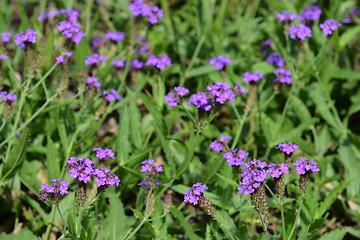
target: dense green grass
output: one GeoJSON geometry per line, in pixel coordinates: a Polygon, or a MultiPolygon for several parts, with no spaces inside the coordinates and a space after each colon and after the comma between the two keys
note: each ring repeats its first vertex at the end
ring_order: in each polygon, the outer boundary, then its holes
{"type": "MultiPolygon", "coordinates": [[[[135,18],[128,9],[129,2],[124,0],[87,1],[46,1],[18,0],[16,4],[9,0],[0,2],[0,32],[12,32],[12,42],[0,48],[10,59],[1,63],[2,90],[17,93],[19,100],[14,103],[7,123],[1,119],[0,145],[0,239],[51,239],[69,237],[83,239],[181,239],[286,239],[360,239],[360,179],[357,175],[360,171],[360,87],[359,22],[344,24],[331,36],[325,36],[318,25],[327,19],[334,19],[340,22],[357,1],[345,0],[318,1],[323,13],[312,25],[312,37],[302,41],[289,39],[283,24],[276,19],[276,14],[284,10],[299,13],[313,2],[298,0],[289,1],[197,0],[159,0],[150,2],[164,10],[164,17],[152,26],[145,18],[135,18]],[[275,147],[284,142],[297,144],[300,148],[292,156],[293,162],[301,157],[317,160],[320,170],[319,174],[312,174],[305,195],[300,199],[298,176],[292,163],[286,181],[286,199],[280,204],[267,189],[269,212],[266,225],[269,235],[264,233],[259,216],[247,195],[236,194],[242,168],[229,167],[222,156],[209,149],[209,144],[223,135],[232,136],[229,147],[242,149],[249,153],[247,161],[255,158],[268,163],[282,163],[285,156],[275,147]],[[112,148],[116,158],[107,160],[106,166],[121,179],[121,187],[109,187],[84,211],[78,223],[79,209],[74,195],[77,186],[64,167],[69,157],[86,157],[95,160],[94,147],[112,148]],[[176,86],[185,86],[193,94],[218,81],[227,82],[233,87],[237,81],[249,92],[236,97],[236,102],[227,102],[210,116],[205,113],[205,124],[198,126],[199,116],[194,106],[168,108],[164,96],[176,86]],[[56,28],[57,19],[46,24],[37,20],[38,12],[54,9],[73,8],[81,12],[80,25],[86,36],[72,49],[68,49],[64,38],[56,28]],[[152,54],[163,54],[171,58],[172,65],[161,71],[155,68],[132,71],[128,66],[119,73],[111,64],[112,60],[122,58],[128,61],[136,59],[137,34],[146,35],[152,54]],[[105,105],[100,90],[92,99],[84,81],[90,72],[84,63],[86,57],[96,52],[108,59],[93,71],[104,89],[117,89],[123,99],[105,105]],[[286,68],[292,72],[293,84],[277,86],[274,82],[276,67],[268,63],[261,52],[261,44],[270,37],[274,43],[272,50],[285,58],[286,68]],[[61,178],[70,182],[69,193],[61,200],[59,207],[68,226],[66,227],[55,205],[39,200],[40,185],[54,178],[61,178]],[[209,186],[204,195],[216,208],[218,215],[214,220],[199,207],[184,203],[184,192],[199,181],[209,186]],[[156,176],[162,183],[149,191],[137,184],[147,176],[139,170],[144,159],[155,159],[165,170],[156,176]],[[34,29],[41,34],[34,46],[36,56],[28,59],[13,42],[13,36],[28,28],[34,29]],[[114,43],[108,42],[97,50],[91,48],[92,38],[105,35],[109,31],[121,31],[125,33],[125,41],[114,43]],[[260,71],[265,78],[257,82],[250,109],[249,100],[250,84],[244,82],[241,76],[245,71],[260,71]],[[209,64],[209,59],[222,53],[233,61],[225,70],[219,71],[209,64]],[[73,53],[67,65],[55,64],[57,55],[69,50],[73,53]],[[61,84],[67,79],[69,83],[65,90],[61,84]],[[164,203],[166,197],[172,201],[170,205],[164,203]],[[301,211],[297,219],[296,214],[301,204],[301,211]],[[282,207],[286,218],[281,218],[282,207]],[[190,116],[196,116],[195,125],[190,116]],[[153,206],[148,200],[154,198],[153,206]]],[[[273,189],[274,181],[269,177],[268,186],[273,189]]],[[[0,112],[5,112],[4,104],[0,101],[0,112]]]]}

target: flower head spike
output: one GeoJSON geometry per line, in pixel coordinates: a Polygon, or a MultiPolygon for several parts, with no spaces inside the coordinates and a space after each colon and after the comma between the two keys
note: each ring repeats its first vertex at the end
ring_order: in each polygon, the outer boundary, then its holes
{"type": "Polygon", "coordinates": [[[151,188],[153,188],[160,184],[161,182],[156,179],[155,178],[158,172],[163,172],[163,167],[158,165],[159,166],[154,166],[155,162],[155,160],[151,159],[147,159],[142,162],[141,172],[145,172],[148,177],[148,179],[147,180],[143,180],[137,185],[142,185],[148,190],[151,188]]]}
{"type": "Polygon", "coordinates": [[[0,94],[0,100],[4,102],[4,103],[11,104],[15,101],[18,101],[17,95],[13,93],[7,93],[6,91],[2,91],[0,94]]]}
{"type": "Polygon", "coordinates": [[[289,29],[289,35],[291,39],[296,39],[296,38],[301,40],[304,41],[306,37],[310,37],[309,38],[313,35],[311,35],[312,32],[310,28],[303,24],[297,24],[299,25],[291,26],[289,29]]]}
{"type": "Polygon", "coordinates": [[[242,77],[243,77],[244,81],[247,82],[256,82],[261,79],[263,79],[263,75],[259,72],[245,72],[242,77]]]}
{"type": "Polygon", "coordinates": [[[281,83],[287,83],[289,86],[292,82],[291,76],[291,72],[288,70],[281,68],[275,71],[274,72],[274,73],[276,76],[277,77],[275,81],[277,81],[281,83]]]}
{"type": "Polygon", "coordinates": [[[99,169],[95,169],[94,171],[95,181],[98,188],[101,188],[101,190],[98,189],[98,193],[104,190],[106,187],[114,185],[119,186],[121,186],[119,178],[114,174],[112,174],[111,170],[108,169],[104,167],[105,168],[99,169]]]}
{"type": "Polygon", "coordinates": [[[62,55],[59,55],[56,59],[57,63],[67,63],[68,59],[72,56],[72,53],[70,52],[66,52],[62,55]]]}
{"type": "Polygon", "coordinates": [[[322,12],[320,8],[317,5],[313,4],[307,8],[303,10],[299,17],[301,21],[315,21],[319,19],[322,12]]]}
{"type": "Polygon", "coordinates": [[[285,59],[281,56],[280,56],[275,52],[272,53],[268,56],[266,60],[267,60],[267,62],[274,65],[278,67],[283,67],[284,65],[284,63],[285,59]]]}
{"type": "Polygon", "coordinates": [[[115,89],[111,89],[110,92],[110,93],[106,90],[104,88],[103,93],[103,94],[105,98],[109,103],[114,101],[116,100],[120,101],[118,100],[121,100],[121,97],[115,89]]]}
{"type": "Polygon", "coordinates": [[[70,174],[70,178],[72,179],[76,179],[78,182],[82,182],[87,183],[88,179],[89,181],[92,175],[93,177],[95,167],[94,166],[94,161],[91,160],[86,158],[82,158],[70,157],[65,167],[68,167],[68,173],[70,174]]]}
{"type": "Polygon", "coordinates": [[[114,159],[115,154],[114,153],[111,149],[107,148],[101,149],[103,148],[99,147],[97,148],[93,148],[92,152],[93,151],[96,151],[96,157],[97,157],[101,160],[106,160],[110,158],[114,159]]]}
{"type": "Polygon", "coordinates": [[[225,67],[233,63],[232,62],[229,58],[228,58],[223,55],[218,55],[220,56],[212,58],[209,60],[209,64],[214,65],[215,69],[220,70],[221,70],[225,67]]]}
{"type": "Polygon", "coordinates": [[[298,175],[300,175],[299,183],[300,187],[300,191],[303,193],[305,193],[309,178],[311,173],[315,172],[317,173],[321,170],[316,166],[319,164],[312,159],[308,159],[305,157],[301,157],[299,161],[298,159],[293,165],[295,165],[298,175]]]}
{"type": "Polygon", "coordinates": [[[188,202],[193,204],[194,205],[198,205],[203,208],[206,213],[214,218],[216,217],[217,213],[216,209],[215,208],[209,200],[204,197],[204,191],[209,188],[204,184],[204,186],[201,182],[197,182],[199,183],[194,184],[191,189],[187,190],[184,194],[184,202],[186,203],[188,202]]]}
{"type": "Polygon", "coordinates": [[[235,101],[235,96],[234,92],[230,89],[230,85],[226,83],[220,82],[215,82],[215,85],[211,85],[207,86],[207,89],[211,95],[211,96],[217,103],[224,104],[226,100],[227,101],[235,101]]]}
{"type": "Polygon", "coordinates": [[[198,92],[197,94],[193,94],[190,98],[188,102],[188,105],[193,105],[200,109],[202,109],[206,111],[209,111],[212,107],[211,102],[209,102],[209,100],[205,92],[198,92]]]}
{"type": "Polygon", "coordinates": [[[320,24],[320,28],[321,28],[325,35],[332,35],[332,34],[337,28],[341,26],[341,23],[339,23],[336,21],[332,19],[328,19],[330,20],[326,20],[324,23],[320,24]]]}
{"type": "Polygon", "coordinates": [[[148,60],[146,61],[145,65],[151,65],[156,67],[161,70],[165,69],[165,66],[171,66],[171,59],[169,57],[159,54],[156,56],[157,55],[153,55],[149,56],[148,60]]]}
{"type": "Polygon", "coordinates": [[[43,202],[47,200],[56,205],[58,205],[59,202],[63,196],[69,193],[68,191],[68,187],[69,183],[67,181],[60,179],[52,179],[51,182],[53,182],[53,185],[49,185],[49,183],[45,184],[42,184],[41,188],[39,190],[40,198],[43,202]]]}
{"type": "Polygon", "coordinates": [[[276,148],[275,146],[275,149],[280,149],[284,154],[291,155],[294,151],[299,149],[299,146],[295,145],[297,144],[292,143],[286,144],[288,143],[281,143],[283,144],[279,144],[276,148]]]}
{"type": "Polygon", "coordinates": [[[241,166],[244,164],[243,160],[250,154],[248,153],[243,150],[233,149],[235,150],[230,150],[230,151],[223,154],[223,158],[227,160],[226,161],[228,164],[228,166],[241,166]]]}
{"type": "Polygon", "coordinates": [[[290,23],[298,18],[296,14],[292,12],[282,11],[281,13],[277,13],[277,19],[282,22],[289,23],[290,23]]]}
{"type": "Polygon", "coordinates": [[[225,150],[226,148],[226,147],[228,140],[232,139],[232,137],[228,136],[221,136],[219,140],[215,140],[209,145],[209,149],[213,149],[215,152],[220,153],[220,152],[225,150]]]}
{"type": "Polygon", "coordinates": [[[64,20],[66,21],[62,21],[56,25],[58,29],[66,38],[71,39],[74,43],[79,44],[84,36],[85,36],[85,33],[83,33],[78,22],[74,21],[68,21],[64,20]]]}
{"type": "Polygon", "coordinates": [[[100,62],[105,62],[106,60],[107,59],[103,56],[96,53],[93,53],[95,54],[86,57],[85,61],[85,65],[88,66],[98,66],[102,63],[100,62]]]}
{"type": "Polygon", "coordinates": [[[20,47],[20,49],[24,49],[26,44],[32,43],[36,43],[36,39],[39,34],[35,30],[31,29],[27,29],[26,32],[22,32],[18,34],[15,35],[15,41],[14,41],[16,45],[20,47]]]}
{"type": "Polygon", "coordinates": [[[95,89],[101,87],[101,83],[99,82],[98,81],[98,77],[92,76],[94,77],[88,77],[86,81],[86,83],[91,89],[95,89]]]}
{"type": "Polygon", "coordinates": [[[185,95],[189,93],[189,90],[183,87],[178,86],[174,88],[174,91],[171,91],[164,97],[167,102],[168,100],[168,107],[172,108],[173,107],[177,106],[178,104],[182,104],[182,100],[185,95]]]}

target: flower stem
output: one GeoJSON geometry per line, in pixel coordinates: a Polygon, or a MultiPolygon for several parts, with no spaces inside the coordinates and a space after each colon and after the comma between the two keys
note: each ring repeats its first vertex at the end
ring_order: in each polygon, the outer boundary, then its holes
{"type": "Polygon", "coordinates": [[[299,199],[299,207],[294,223],[292,229],[288,238],[288,240],[291,240],[291,238],[295,230],[296,226],[296,224],[300,215],[302,207],[303,199],[303,194],[302,194],[299,199]]]}

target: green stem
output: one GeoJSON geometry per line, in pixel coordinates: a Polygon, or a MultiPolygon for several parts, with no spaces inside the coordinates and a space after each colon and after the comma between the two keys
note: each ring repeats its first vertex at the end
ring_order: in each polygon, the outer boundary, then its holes
{"type": "Polygon", "coordinates": [[[52,224],[54,220],[55,216],[55,205],[52,205],[50,220],[47,225],[46,233],[45,234],[45,238],[43,239],[48,240],[51,232],[51,228],[53,224],[52,224]]]}
{"type": "Polygon", "coordinates": [[[267,228],[263,215],[259,212],[258,212],[260,217],[262,228],[263,226],[264,234],[265,234],[264,237],[265,240],[267,239],[267,228]]]}
{"type": "Polygon", "coordinates": [[[68,225],[63,216],[61,212],[58,203],[56,206],[60,216],[66,226],[67,229],[69,229],[68,225]]]}
{"type": "Polygon", "coordinates": [[[57,67],[58,63],[55,63],[46,73],[31,89],[31,91],[33,91],[39,86],[42,84],[43,84],[44,80],[51,74],[53,70],[57,67]]]}
{"type": "Polygon", "coordinates": [[[76,230],[76,235],[79,240],[80,238],[81,222],[82,211],[83,211],[81,207],[78,214],[78,216],[76,230]]]}
{"type": "Polygon", "coordinates": [[[198,125],[197,122],[194,117],[182,103],[181,104],[181,105],[189,117],[192,121],[194,125],[195,128],[198,129],[198,125]]]}
{"type": "MultiPolygon", "coordinates": [[[[235,137],[233,143],[231,147],[231,149],[234,149],[238,142],[244,125],[249,115],[250,109],[248,108],[246,108],[244,113],[242,117],[239,122],[240,124],[235,137]]],[[[232,105],[233,109],[237,111],[236,106],[232,105]]]]}
{"type": "Polygon", "coordinates": [[[301,212],[303,200],[303,194],[302,194],[299,199],[299,207],[294,223],[292,229],[288,238],[286,239],[291,240],[291,238],[295,230],[297,223],[299,217],[301,212]]]}
{"type": "Polygon", "coordinates": [[[227,233],[230,238],[230,239],[235,240],[235,239],[225,226],[219,219],[220,218],[216,217],[217,222],[226,233],[227,233]]]}

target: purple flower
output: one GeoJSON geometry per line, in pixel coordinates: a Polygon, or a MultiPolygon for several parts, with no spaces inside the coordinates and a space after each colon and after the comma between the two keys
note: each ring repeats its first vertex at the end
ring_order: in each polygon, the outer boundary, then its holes
{"type": "Polygon", "coordinates": [[[47,200],[57,205],[62,197],[70,192],[68,192],[68,187],[69,183],[67,181],[60,179],[52,179],[51,182],[53,182],[53,185],[49,185],[49,183],[45,184],[42,184],[41,188],[39,189],[40,199],[43,201],[47,200]]]}
{"type": "Polygon", "coordinates": [[[95,169],[93,174],[95,177],[95,181],[97,185],[97,187],[101,187],[103,189],[107,187],[107,186],[111,186],[115,184],[117,186],[121,186],[119,178],[114,174],[111,173],[111,170],[108,169],[104,167],[105,168],[99,169],[95,169]]]}
{"type": "Polygon", "coordinates": [[[288,165],[284,163],[278,164],[273,163],[269,165],[269,172],[273,178],[277,178],[281,177],[281,175],[285,173],[287,174],[289,173],[288,166],[288,165]]]}
{"type": "Polygon", "coordinates": [[[151,65],[156,67],[161,70],[162,70],[166,67],[164,66],[171,66],[171,59],[169,57],[159,54],[158,56],[154,55],[149,56],[148,60],[146,61],[145,65],[151,65]]]}
{"type": "Polygon", "coordinates": [[[72,53],[70,52],[65,52],[64,55],[59,55],[56,59],[57,63],[66,63],[68,61],[69,57],[73,56],[72,55],[72,53]]]}
{"type": "Polygon", "coordinates": [[[317,173],[321,170],[316,166],[319,164],[312,159],[309,159],[309,160],[305,157],[301,157],[299,161],[298,159],[295,163],[292,164],[296,166],[296,170],[298,174],[299,175],[303,175],[307,173],[310,173],[315,172],[317,173]]]}
{"type": "Polygon", "coordinates": [[[101,46],[105,44],[107,39],[106,39],[103,37],[94,37],[91,42],[91,46],[94,50],[99,48],[101,46]]]}
{"type": "Polygon", "coordinates": [[[283,22],[290,23],[295,20],[297,19],[297,15],[296,14],[292,12],[282,11],[281,13],[277,13],[277,19],[279,19],[279,21],[283,22]]]}
{"type": "Polygon", "coordinates": [[[85,61],[85,65],[88,66],[98,66],[102,63],[100,62],[105,62],[106,60],[107,59],[103,56],[96,53],[93,53],[95,54],[86,57],[85,61]]]}
{"type": "Polygon", "coordinates": [[[241,166],[244,164],[243,160],[250,154],[248,153],[243,150],[234,149],[236,150],[231,150],[228,152],[223,154],[223,158],[225,158],[227,163],[228,163],[228,166],[241,166]]]}
{"type": "Polygon", "coordinates": [[[207,89],[211,95],[212,98],[217,102],[224,105],[225,101],[235,101],[235,96],[234,92],[230,89],[230,85],[226,83],[220,82],[215,82],[215,85],[211,85],[207,86],[207,89]]]}
{"type": "Polygon", "coordinates": [[[148,17],[148,21],[152,24],[154,24],[158,22],[158,19],[161,19],[163,16],[163,10],[159,9],[157,6],[151,7],[147,4],[142,2],[142,0],[130,0],[133,2],[129,5],[129,9],[134,16],[139,16],[148,17]]]}
{"type": "Polygon", "coordinates": [[[209,64],[214,65],[215,69],[220,70],[221,70],[226,66],[232,64],[232,62],[228,57],[227,59],[224,55],[220,55],[217,57],[212,58],[209,60],[209,64]]]}
{"type": "Polygon", "coordinates": [[[240,87],[242,85],[236,82],[235,84],[237,85],[234,87],[234,94],[237,96],[241,94],[243,94],[247,92],[245,89],[240,87]]]}
{"type": "Polygon", "coordinates": [[[10,40],[11,34],[9,33],[2,33],[2,42],[5,43],[10,42],[10,40]]]}
{"type": "Polygon", "coordinates": [[[36,39],[39,34],[35,30],[31,29],[27,29],[26,32],[22,32],[18,34],[15,35],[15,41],[14,41],[16,45],[20,45],[20,49],[24,49],[25,45],[25,44],[32,43],[36,43],[36,39]]]}
{"type": "Polygon", "coordinates": [[[320,28],[321,28],[325,35],[332,35],[333,31],[334,31],[339,27],[341,26],[341,23],[339,23],[336,21],[332,19],[328,19],[330,20],[326,20],[324,23],[320,24],[320,28]]]}
{"type": "Polygon", "coordinates": [[[49,18],[53,18],[59,16],[57,15],[62,15],[67,19],[71,21],[75,21],[80,17],[80,13],[74,9],[68,8],[67,9],[57,10],[46,12],[40,12],[37,19],[39,21],[46,20],[49,18]]]}
{"type": "Polygon", "coordinates": [[[121,97],[115,89],[111,89],[110,92],[112,93],[108,93],[108,91],[104,89],[103,92],[103,94],[105,98],[108,102],[111,102],[117,100],[121,100],[121,97]]]}
{"type": "Polygon", "coordinates": [[[141,172],[146,172],[149,176],[154,175],[159,172],[163,172],[163,170],[162,166],[152,166],[155,164],[155,160],[147,159],[143,161],[142,164],[141,172]]]}
{"type": "Polygon", "coordinates": [[[132,60],[130,63],[130,66],[135,69],[141,69],[143,66],[145,64],[137,59],[134,59],[136,60],[132,60]]]}
{"type": "Polygon", "coordinates": [[[345,15],[343,19],[343,23],[349,24],[347,23],[355,22],[356,19],[360,11],[360,9],[357,7],[350,9],[349,14],[345,15]]]}
{"type": "Polygon", "coordinates": [[[194,204],[192,205],[197,205],[200,197],[208,187],[204,184],[203,186],[202,183],[203,182],[199,182],[195,184],[194,184],[191,189],[187,190],[184,194],[184,202],[186,203],[188,202],[194,204]]]}
{"type": "Polygon", "coordinates": [[[268,39],[264,41],[261,46],[261,51],[264,56],[267,56],[268,54],[268,48],[272,48],[274,45],[273,41],[271,40],[273,39],[268,39]]]}
{"type": "Polygon", "coordinates": [[[177,106],[177,105],[182,103],[182,100],[185,95],[189,93],[189,90],[183,87],[180,87],[178,86],[174,88],[174,91],[171,91],[164,97],[167,102],[168,100],[168,104],[167,105],[171,108],[177,106]]]}
{"type": "Polygon", "coordinates": [[[293,143],[285,144],[287,143],[282,143],[281,145],[280,143],[278,147],[275,147],[275,149],[279,149],[285,154],[289,155],[293,153],[294,151],[299,149],[299,145],[298,147],[297,145],[293,143]]]}
{"type": "Polygon", "coordinates": [[[268,178],[269,170],[267,169],[267,165],[266,163],[256,159],[254,159],[248,163],[244,163],[244,167],[243,172],[241,175],[242,179],[240,183],[240,186],[236,189],[240,190],[237,193],[250,195],[251,194],[268,178]]]}
{"type": "Polygon", "coordinates": [[[64,167],[68,167],[68,172],[70,175],[70,179],[75,179],[80,182],[81,181],[85,183],[94,175],[94,169],[95,169],[94,165],[94,161],[90,160],[91,159],[84,158],[70,157],[67,162],[66,166],[64,167]]]}
{"type": "Polygon", "coordinates": [[[188,102],[188,105],[190,105],[192,104],[198,108],[202,109],[206,111],[209,111],[212,107],[211,103],[209,101],[205,92],[198,92],[197,94],[193,94],[190,98],[188,102]]]}
{"type": "Polygon", "coordinates": [[[115,154],[114,153],[111,149],[107,148],[101,149],[103,148],[97,147],[99,148],[92,148],[94,149],[91,151],[96,151],[96,157],[97,157],[101,160],[108,160],[106,159],[110,158],[114,159],[115,154]]]}
{"type": "Polygon", "coordinates": [[[105,39],[109,39],[115,42],[123,41],[125,38],[125,34],[122,32],[114,32],[110,31],[105,35],[105,39]]]}
{"type": "Polygon", "coordinates": [[[300,20],[303,21],[315,21],[319,19],[322,12],[320,8],[317,5],[313,4],[307,8],[303,10],[299,17],[300,20]]]}
{"type": "Polygon", "coordinates": [[[8,59],[8,56],[4,54],[0,54],[0,61],[1,59],[0,64],[3,60],[8,59]]]}
{"type": "Polygon", "coordinates": [[[88,77],[86,81],[86,82],[90,88],[95,89],[101,87],[101,83],[98,82],[98,77],[92,76],[94,77],[88,77]]]}
{"type": "Polygon", "coordinates": [[[275,74],[277,78],[278,79],[275,79],[281,83],[287,83],[288,85],[292,83],[291,74],[292,73],[288,70],[281,68],[274,71],[274,75],[275,74]]]}
{"type": "Polygon", "coordinates": [[[267,58],[267,62],[274,65],[278,67],[283,67],[284,65],[284,58],[281,56],[280,56],[275,52],[271,53],[267,58]]]}
{"type": "Polygon", "coordinates": [[[228,140],[232,139],[232,137],[228,136],[221,136],[219,140],[215,140],[209,145],[209,149],[213,149],[215,152],[220,153],[220,152],[225,150],[226,148],[226,147],[228,140]]]}
{"type": "Polygon", "coordinates": [[[126,64],[125,61],[126,60],[120,59],[112,61],[112,65],[116,67],[117,68],[124,68],[126,64]]]}
{"type": "Polygon", "coordinates": [[[242,77],[243,77],[244,81],[247,82],[256,82],[261,79],[263,79],[263,75],[259,72],[245,72],[242,77]]]}
{"type": "Polygon", "coordinates": [[[311,37],[311,29],[305,25],[303,24],[299,24],[294,26],[293,26],[289,28],[289,35],[291,39],[295,39],[297,38],[304,41],[306,37],[311,37]]]}
{"type": "Polygon", "coordinates": [[[71,39],[74,43],[78,44],[82,41],[81,40],[85,35],[82,31],[78,22],[74,21],[62,21],[56,25],[58,29],[66,38],[71,39]]]}
{"type": "Polygon", "coordinates": [[[4,103],[11,104],[15,101],[18,101],[17,95],[13,93],[7,93],[6,91],[2,91],[1,93],[0,91],[0,100],[4,102],[4,103]]]}

